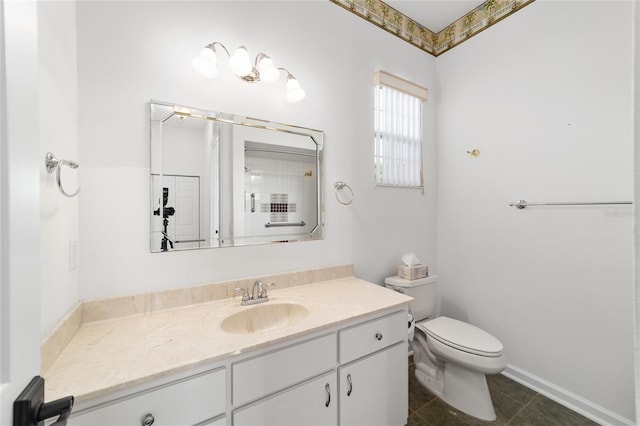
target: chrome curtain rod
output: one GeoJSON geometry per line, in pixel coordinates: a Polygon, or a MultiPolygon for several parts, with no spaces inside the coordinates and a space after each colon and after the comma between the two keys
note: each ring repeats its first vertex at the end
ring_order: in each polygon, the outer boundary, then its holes
{"type": "Polygon", "coordinates": [[[634,204],[630,201],[619,201],[597,202],[557,202],[535,203],[529,203],[524,200],[518,200],[515,202],[508,205],[514,207],[518,209],[524,209],[530,206],[577,206],[600,205],[629,205],[634,204]]]}

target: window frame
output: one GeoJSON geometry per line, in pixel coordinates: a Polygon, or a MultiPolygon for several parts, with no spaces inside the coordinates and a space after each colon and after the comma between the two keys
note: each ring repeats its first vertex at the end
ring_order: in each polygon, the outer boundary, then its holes
{"type": "MultiPolygon", "coordinates": [[[[376,70],[374,78],[374,180],[375,186],[385,187],[419,189],[424,189],[423,150],[424,129],[423,125],[424,105],[428,98],[428,89],[384,71],[376,70]],[[405,156],[394,156],[394,160],[399,160],[406,163],[401,170],[407,171],[406,162],[414,158],[405,150],[419,148],[417,167],[418,177],[411,171],[412,175],[410,179],[397,179],[396,182],[381,179],[379,174],[380,160],[382,156],[380,153],[382,130],[380,129],[381,113],[380,97],[382,93],[383,87],[390,90],[385,90],[385,95],[405,97],[404,103],[415,103],[411,107],[405,106],[402,111],[402,116],[394,112],[391,117],[386,115],[385,120],[394,120],[397,128],[397,120],[407,120],[406,114],[415,115],[408,121],[403,121],[404,125],[400,132],[386,133],[401,139],[386,146],[387,149],[397,150],[399,146],[405,152],[405,156]],[[419,110],[415,113],[416,103],[419,110]],[[416,147],[415,140],[416,135],[418,140],[416,147]],[[418,127],[417,132],[414,126],[418,127]],[[411,184],[406,181],[413,181],[411,184]],[[415,119],[417,114],[417,123],[415,119]]],[[[416,162],[412,163],[416,167],[416,162]]]]}

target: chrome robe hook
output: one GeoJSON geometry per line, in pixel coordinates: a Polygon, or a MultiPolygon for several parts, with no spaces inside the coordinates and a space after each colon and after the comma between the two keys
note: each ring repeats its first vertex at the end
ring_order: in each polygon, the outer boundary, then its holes
{"type": "Polygon", "coordinates": [[[61,181],[61,166],[65,165],[73,169],[78,169],[78,163],[68,160],[62,159],[58,160],[52,152],[48,152],[45,157],[45,164],[47,172],[51,174],[55,171],[56,173],[56,180],[58,188],[62,194],[69,198],[74,197],[81,191],[79,187],[74,193],[70,194],[66,192],[63,188],[61,181]]]}

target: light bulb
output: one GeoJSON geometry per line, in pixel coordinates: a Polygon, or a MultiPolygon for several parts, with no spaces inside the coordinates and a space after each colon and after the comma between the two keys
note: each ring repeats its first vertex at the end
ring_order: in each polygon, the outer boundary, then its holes
{"type": "Polygon", "coordinates": [[[245,47],[241,46],[235,50],[234,54],[230,57],[229,62],[230,66],[232,70],[237,76],[242,77],[246,76],[250,74],[253,68],[251,62],[249,54],[245,47]]]}
{"type": "Polygon", "coordinates": [[[301,87],[297,79],[291,76],[287,79],[286,88],[287,96],[287,101],[293,103],[298,102],[304,99],[306,95],[306,93],[301,87]]]}
{"type": "Polygon", "coordinates": [[[265,56],[261,58],[258,64],[258,68],[260,75],[260,80],[264,82],[269,84],[274,83],[279,79],[280,73],[274,65],[272,60],[269,57],[265,56]]]}
{"type": "Polygon", "coordinates": [[[193,60],[192,64],[194,68],[202,77],[210,79],[215,78],[217,74],[217,56],[213,49],[208,47],[204,47],[201,51],[199,55],[193,60]]]}

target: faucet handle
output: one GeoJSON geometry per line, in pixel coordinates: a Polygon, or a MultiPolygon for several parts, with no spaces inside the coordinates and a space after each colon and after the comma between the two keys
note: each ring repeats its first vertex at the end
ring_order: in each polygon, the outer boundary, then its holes
{"type": "Polygon", "coordinates": [[[235,292],[243,292],[242,299],[243,302],[248,301],[250,298],[249,294],[247,289],[241,288],[239,287],[234,289],[235,292]]]}
{"type": "Polygon", "coordinates": [[[260,282],[259,293],[259,297],[261,297],[266,298],[268,295],[266,287],[269,286],[273,286],[276,284],[273,282],[271,282],[267,284],[260,282]]]}

